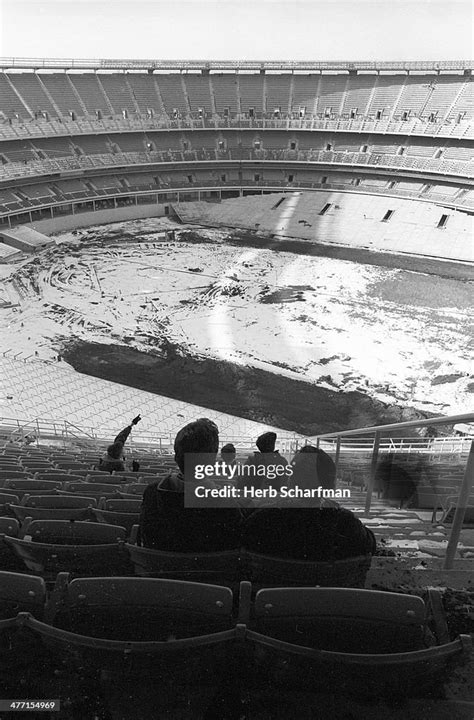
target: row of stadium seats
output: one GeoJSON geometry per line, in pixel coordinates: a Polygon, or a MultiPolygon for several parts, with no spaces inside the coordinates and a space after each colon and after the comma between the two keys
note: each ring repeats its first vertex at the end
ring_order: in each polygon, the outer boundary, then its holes
{"type": "MultiPolygon", "coordinates": [[[[75,575],[117,574],[175,578],[218,583],[232,583],[242,579],[279,586],[304,586],[309,585],[363,587],[371,560],[370,556],[327,562],[286,559],[239,549],[214,552],[199,552],[185,553],[142,547],[138,544],[138,524],[141,498],[117,492],[107,498],[104,491],[94,494],[83,486],[82,494],[65,492],[57,496],[25,496],[21,504],[16,497],[2,506],[5,514],[0,519],[0,569],[26,570],[34,572],[48,579],[58,571],[68,571],[75,575]]],[[[382,547],[391,536],[410,538],[415,533],[422,543],[429,543],[434,529],[414,513],[390,516],[374,511],[374,517],[365,521],[382,547]]],[[[456,497],[445,515],[447,523],[451,523],[456,497]]],[[[439,520],[435,531],[438,540],[442,526],[439,520]]],[[[403,553],[403,542],[395,547],[403,553]]],[[[464,551],[472,553],[472,547],[466,546],[464,551]]],[[[409,543],[405,552],[411,552],[409,543]]],[[[0,495],[0,503],[6,499],[0,495]]]]}
{"type": "Polygon", "coordinates": [[[142,673],[153,666],[158,689],[168,675],[176,682],[207,682],[232,677],[233,684],[243,680],[247,691],[257,680],[315,690],[329,687],[340,693],[356,688],[372,698],[417,693],[447,679],[453,667],[467,660],[472,648],[471,638],[465,634],[451,641],[443,612],[441,591],[429,590],[426,606],[420,597],[380,591],[328,588],[262,588],[257,590],[248,582],[242,582],[234,592],[230,587],[171,580],[119,577],[96,577],[71,579],[67,572],[58,574],[50,593],[41,578],[4,572],[0,576],[0,636],[10,663],[15,666],[24,646],[21,635],[27,629],[42,640],[37,654],[52,653],[59,657],[78,658],[81,664],[119,674],[142,673]]]}
{"type": "Polygon", "coordinates": [[[55,137],[13,141],[0,141],[0,154],[3,159],[3,164],[48,159],[61,159],[69,156],[120,153],[166,152],[180,160],[191,159],[201,159],[195,154],[204,153],[203,159],[218,159],[222,157],[235,156],[236,151],[245,150],[247,156],[249,150],[305,151],[316,150],[337,152],[395,154],[405,154],[430,158],[435,156],[468,161],[473,159],[474,153],[472,146],[462,146],[460,141],[453,147],[453,141],[440,140],[434,144],[431,139],[417,137],[401,138],[364,133],[357,134],[341,133],[302,132],[290,135],[287,131],[267,130],[261,134],[249,131],[239,133],[231,132],[212,133],[195,131],[191,133],[181,132],[134,132],[71,136],[69,140],[55,137]]]}
{"type": "Polygon", "coordinates": [[[54,207],[54,213],[61,214],[72,211],[69,203],[75,202],[75,212],[81,212],[79,201],[96,200],[95,207],[90,203],[84,205],[84,210],[89,210],[140,203],[173,202],[177,201],[176,193],[165,193],[171,189],[184,189],[188,191],[196,187],[195,198],[187,195],[185,199],[198,199],[198,188],[220,188],[245,186],[294,188],[347,189],[356,191],[416,198],[432,196],[437,200],[444,200],[454,205],[472,205],[472,193],[452,185],[442,185],[434,186],[430,183],[397,181],[389,178],[381,179],[364,176],[356,178],[350,175],[345,176],[325,170],[280,169],[269,167],[244,169],[239,177],[237,169],[224,167],[220,170],[178,169],[155,172],[106,174],[95,176],[86,182],[82,180],[59,180],[49,184],[41,183],[44,194],[40,196],[34,190],[35,186],[30,184],[21,185],[13,192],[0,189],[0,213],[20,213],[27,210],[44,214],[34,215],[32,219],[50,218],[50,209],[35,211],[35,208],[45,208],[54,207]],[[132,197],[135,193],[139,194],[137,200],[132,197]],[[146,192],[154,194],[140,196],[146,192]]]}
{"type": "Polygon", "coordinates": [[[276,114],[280,115],[313,113],[329,117],[376,117],[397,118],[405,116],[431,117],[439,121],[453,119],[460,115],[469,120],[473,114],[471,76],[451,75],[328,75],[284,75],[212,74],[207,76],[192,74],[175,74],[39,73],[26,72],[14,73],[1,72],[0,77],[0,92],[3,98],[2,113],[4,117],[28,119],[40,116],[62,117],[95,115],[99,112],[105,116],[154,113],[172,116],[178,114],[276,114]]]}
{"type": "MultiPolygon", "coordinates": [[[[23,179],[35,177],[42,177],[70,170],[85,170],[121,167],[128,165],[149,166],[164,163],[215,162],[217,167],[228,162],[255,161],[259,162],[268,161],[279,162],[322,163],[330,165],[376,167],[382,169],[406,169],[414,171],[435,173],[439,175],[448,176],[454,175],[466,178],[472,177],[474,164],[471,160],[467,162],[458,159],[426,158],[405,155],[357,152],[311,151],[241,149],[237,150],[183,153],[178,151],[170,152],[139,152],[110,154],[82,155],[75,158],[64,158],[52,160],[34,160],[26,164],[10,163],[0,166],[0,182],[9,182],[14,179],[23,179]]],[[[10,187],[7,192],[14,194],[17,192],[10,187]]]]}
{"type": "Polygon", "coordinates": [[[182,553],[145,548],[137,545],[138,525],[132,524],[128,529],[122,525],[107,523],[105,519],[119,519],[132,520],[136,513],[125,513],[117,509],[117,499],[109,511],[94,504],[87,498],[90,507],[89,514],[101,516],[92,521],[87,519],[67,520],[25,518],[21,523],[16,517],[4,516],[0,518],[0,568],[19,570],[18,558],[29,571],[50,580],[58,571],[67,571],[76,576],[88,576],[96,574],[119,575],[134,575],[195,580],[201,582],[234,583],[242,579],[251,579],[253,583],[295,586],[318,585],[334,587],[364,587],[366,575],[371,563],[371,555],[330,562],[315,562],[276,558],[240,549],[216,552],[182,553]]]}
{"type": "Polygon", "coordinates": [[[0,121],[0,139],[5,141],[14,140],[57,138],[67,142],[68,137],[96,134],[99,135],[116,134],[171,131],[192,131],[197,134],[203,130],[222,131],[293,131],[298,133],[302,131],[331,131],[335,133],[367,133],[379,135],[396,135],[406,137],[454,138],[464,140],[472,140],[474,133],[471,122],[467,120],[459,120],[455,122],[435,123],[415,117],[404,120],[375,120],[368,118],[349,119],[341,118],[330,119],[309,115],[304,118],[247,117],[242,115],[232,116],[215,115],[211,117],[181,117],[174,119],[164,115],[98,118],[91,117],[74,119],[42,118],[27,121],[19,120],[0,121]]]}

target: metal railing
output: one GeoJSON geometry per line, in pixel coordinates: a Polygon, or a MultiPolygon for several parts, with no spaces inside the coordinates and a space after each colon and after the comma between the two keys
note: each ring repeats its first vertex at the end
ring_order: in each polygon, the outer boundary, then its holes
{"type": "Polygon", "coordinates": [[[248,71],[274,70],[285,71],[340,71],[347,72],[356,70],[391,71],[458,71],[469,70],[474,67],[473,62],[468,60],[384,61],[354,61],[350,60],[330,61],[290,61],[284,60],[276,61],[254,60],[205,60],[195,59],[183,60],[147,59],[98,59],[2,57],[0,61],[0,68],[49,69],[131,70],[166,70],[179,71],[183,70],[248,71]]]}
{"type": "Polygon", "coordinates": [[[388,135],[443,137],[457,139],[472,139],[474,135],[472,122],[465,120],[440,120],[433,122],[424,117],[413,116],[405,120],[397,117],[377,120],[372,116],[360,116],[351,119],[345,116],[335,116],[328,118],[321,114],[308,114],[301,118],[292,114],[277,118],[270,114],[251,118],[243,114],[224,116],[216,114],[195,117],[191,114],[175,118],[165,115],[144,116],[139,114],[126,118],[115,116],[99,119],[94,116],[83,116],[75,120],[54,118],[33,120],[9,119],[0,124],[0,140],[22,140],[28,138],[37,138],[93,134],[147,132],[194,130],[241,130],[245,131],[260,130],[348,132],[388,135]]]}
{"type": "MultiPolygon", "coordinates": [[[[285,149],[277,150],[254,150],[250,148],[235,148],[222,152],[217,150],[184,152],[178,151],[131,152],[121,153],[101,153],[73,157],[42,160],[35,159],[24,162],[11,162],[0,167],[0,182],[21,179],[35,178],[68,171],[67,179],[73,176],[69,171],[78,171],[77,175],[82,176],[80,171],[96,169],[126,169],[130,171],[134,168],[146,169],[152,166],[162,165],[164,171],[168,163],[171,169],[176,169],[177,163],[188,169],[203,167],[209,169],[209,163],[215,163],[231,167],[232,163],[244,167],[247,163],[264,162],[270,167],[274,164],[288,163],[292,168],[305,167],[350,167],[354,172],[363,169],[380,171],[393,170],[424,179],[423,172],[444,178],[467,179],[474,177],[474,161],[470,160],[426,158],[377,152],[370,153],[317,150],[294,151],[285,149]]],[[[192,189],[192,183],[187,186],[192,189]]]]}
{"type": "MultiPolygon", "coordinates": [[[[464,423],[468,424],[474,422],[474,413],[437,417],[421,420],[369,427],[340,432],[323,434],[311,438],[310,442],[315,443],[319,447],[322,442],[335,441],[335,460],[337,468],[340,461],[343,444],[345,438],[369,437],[371,447],[370,468],[368,479],[365,502],[365,515],[369,516],[373,492],[375,487],[378,462],[383,446],[383,435],[396,431],[405,430],[417,427],[422,428],[445,426],[453,426],[459,423],[464,423]]],[[[474,483],[474,438],[468,436],[461,451],[468,454],[467,463],[457,499],[454,519],[448,543],[444,565],[444,569],[452,569],[467,506],[469,497],[474,483]]],[[[431,454],[438,455],[441,459],[449,446],[437,442],[438,438],[430,438],[428,447],[428,451],[435,450],[431,454]]],[[[411,452],[415,452],[413,446],[411,452]]]]}
{"type": "MultiPolygon", "coordinates": [[[[458,442],[458,439],[451,437],[445,439],[433,437],[425,439],[382,437],[388,433],[403,431],[408,429],[447,426],[451,427],[459,423],[474,423],[474,413],[437,417],[427,419],[390,424],[322,434],[307,439],[307,442],[314,443],[319,447],[322,443],[326,445],[332,443],[337,468],[344,450],[355,452],[355,443],[344,446],[344,438],[362,438],[362,445],[357,445],[357,450],[370,454],[370,468],[365,501],[365,515],[369,516],[379,457],[384,452],[393,452],[399,449],[403,452],[413,453],[426,451],[439,457],[450,457],[453,442],[458,442]]],[[[0,418],[0,435],[4,436],[8,442],[17,437],[26,443],[28,434],[24,429],[34,427],[35,439],[36,444],[54,439],[60,439],[64,445],[94,442],[97,449],[110,441],[114,433],[104,429],[81,428],[67,421],[57,422],[37,418],[30,420],[0,418]]],[[[443,568],[447,570],[452,568],[474,479],[474,437],[467,437],[459,439],[460,447],[456,452],[460,454],[467,454],[467,461],[456,504],[455,513],[443,568]]],[[[170,451],[172,447],[172,436],[168,433],[157,435],[135,433],[129,440],[129,446],[154,451],[170,451]]],[[[299,438],[286,436],[279,443],[281,451],[292,454],[305,443],[299,438]]],[[[221,442],[237,442],[240,448],[251,447],[255,439],[222,434],[221,442]]]]}

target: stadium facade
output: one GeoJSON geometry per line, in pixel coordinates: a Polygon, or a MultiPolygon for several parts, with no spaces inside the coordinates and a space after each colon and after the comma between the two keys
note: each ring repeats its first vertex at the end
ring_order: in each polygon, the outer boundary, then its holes
{"type": "Polygon", "coordinates": [[[0,60],[0,228],[98,211],[124,210],[131,217],[164,213],[169,204],[189,200],[214,200],[269,191],[324,190],[416,199],[448,209],[438,214],[439,230],[448,227],[454,211],[470,214],[474,208],[473,179],[473,117],[472,62],[318,62],[312,63],[97,60],[57,60],[5,58],[0,60]]]}

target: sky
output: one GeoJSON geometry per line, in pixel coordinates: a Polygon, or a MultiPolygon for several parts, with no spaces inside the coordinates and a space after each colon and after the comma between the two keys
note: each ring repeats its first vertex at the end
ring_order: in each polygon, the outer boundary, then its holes
{"type": "Polygon", "coordinates": [[[4,57],[74,58],[187,59],[220,60],[471,60],[473,56],[473,0],[158,0],[0,0],[0,55],[4,57]]]}

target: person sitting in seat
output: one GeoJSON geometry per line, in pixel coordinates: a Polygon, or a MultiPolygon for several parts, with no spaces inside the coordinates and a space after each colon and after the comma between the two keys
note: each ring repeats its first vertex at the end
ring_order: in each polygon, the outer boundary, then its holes
{"type": "Polygon", "coordinates": [[[236,448],[232,443],[228,443],[222,447],[220,454],[222,461],[226,463],[226,465],[233,466],[236,464],[236,448]]]}
{"type": "Polygon", "coordinates": [[[256,444],[259,451],[250,454],[243,465],[247,466],[250,471],[246,474],[242,473],[235,486],[241,491],[244,487],[262,488],[272,486],[278,490],[282,484],[282,477],[273,477],[269,480],[264,473],[261,474],[257,471],[252,471],[252,468],[270,467],[279,466],[288,466],[288,462],[275,448],[277,436],[275,432],[267,432],[257,437],[256,444]]]}
{"type": "Polygon", "coordinates": [[[291,462],[293,473],[291,480],[287,485],[309,488],[316,488],[321,485],[323,488],[334,489],[336,480],[336,467],[332,459],[327,453],[320,449],[310,445],[305,445],[296,452],[291,462]]]}
{"type": "Polygon", "coordinates": [[[208,552],[237,549],[240,545],[240,532],[242,516],[237,506],[233,508],[185,507],[184,502],[185,478],[185,454],[205,454],[207,463],[212,458],[216,458],[219,446],[218,428],[210,419],[202,418],[185,426],[177,433],[174,444],[175,458],[179,470],[170,472],[163,480],[150,484],[144,491],[139,523],[139,538],[144,547],[185,553],[190,552],[208,552]]]}
{"type": "Polygon", "coordinates": [[[111,473],[115,471],[123,471],[125,467],[123,455],[123,451],[124,445],[129,436],[132,429],[141,419],[140,415],[137,415],[131,422],[131,424],[126,427],[117,435],[112,444],[107,447],[107,452],[105,456],[99,460],[98,469],[111,473]]]}
{"type": "MultiPolygon", "coordinates": [[[[332,561],[376,553],[376,540],[371,530],[365,527],[351,511],[340,507],[334,500],[315,497],[304,501],[305,506],[287,499],[280,502],[280,506],[268,507],[256,510],[247,518],[243,527],[242,544],[248,551],[283,558],[310,561],[332,561]]],[[[321,451],[307,446],[298,452],[292,462],[293,474],[292,480],[287,483],[288,487],[335,489],[335,468],[331,458],[321,451]]]]}

